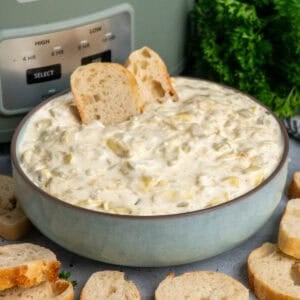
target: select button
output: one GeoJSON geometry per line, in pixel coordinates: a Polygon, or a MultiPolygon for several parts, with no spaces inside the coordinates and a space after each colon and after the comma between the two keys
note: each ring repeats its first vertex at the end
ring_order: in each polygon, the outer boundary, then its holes
{"type": "Polygon", "coordinates": [[[61,78],[61,66],[60,64],[56,64],[54,65],[48,66],[30,69],[26,70],[27,83],[30,84],[38,83],[42,82],[49,81],[61,78]]]}

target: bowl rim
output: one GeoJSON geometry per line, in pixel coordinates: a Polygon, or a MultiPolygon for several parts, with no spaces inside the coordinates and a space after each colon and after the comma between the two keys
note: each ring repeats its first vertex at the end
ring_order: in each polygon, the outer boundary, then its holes
{"type": "Polygon", "coordinates": [[[120,219],[140,220],[171,219],[185,217],[207,213],[222,209],[222,208],[234,205],[246,199],[251,195],[260,190],[277,175],[284,165],[288,157],[289,149],[289,137],[283,122],[277,117],[273,111],[255,98],[237,89],[224,84],[196,77],[186,76],[176,76],[173,78],[184,78],[198,81],[202,81],[210,84],[214,84],[232,91],[247,97],[268,111],[276,121],[280,129],[284,145],[282,155],[280,160],[276,167],[273,171],[264,181],[254,188],[245,193],[226,202],[217,205],[196,210],[172,214],[140,215],[115,214],[113,213],[98,211],[87,208],[74,205],[51,195],[33,183],[23,170],[17,157],[17,143],[21,130],[38,110],[49,102],[56,98],[70,93],[70,89],[67,89],[52,96],[43,101],[33,108],[21,121],[15,130],[13,136],[10,149],[12,164],[22,178],[34,191],[53,202],[68,208],[89,214],[115,218],[120,219]]]}

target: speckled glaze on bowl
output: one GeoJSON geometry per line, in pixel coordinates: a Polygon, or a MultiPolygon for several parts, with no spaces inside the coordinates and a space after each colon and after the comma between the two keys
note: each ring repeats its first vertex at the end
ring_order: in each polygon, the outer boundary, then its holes
{"type": "Polygon", "coordinates": [[[20,166],[19,147],[32,115],[51,99],[38,106],[25,117],[16,130],[11,144],[11,154],[16,193],[22,207],[34,225],[46,236],[58,244],[72,252],[92,259],[108,263],[130,266],[162,266],[177,265],[197,261],[214,256],[230,249],[240,244],[260,229],[270,217],[280,201],[286,180],[288,161],[288,138],[285,128],[277,118],[282,133],[284,149],[282,158],[274,172],[262,183],[251,191],[226,203],[201,210],[173,215],[155,216],[134,216],[118,215],[93,211],[68,204],[48,194],[32,183],[20,166]]]}

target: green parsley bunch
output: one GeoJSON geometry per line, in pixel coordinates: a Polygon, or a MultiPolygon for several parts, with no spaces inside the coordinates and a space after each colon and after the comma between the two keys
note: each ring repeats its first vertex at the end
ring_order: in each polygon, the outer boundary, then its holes
{"type": "Polygon", "coordinates": [[[197,0],[194,5],[191,15],[191,22],[188,46],[188,56],[192,71],[192,75],[223,83],[236,88],[255,97],[269,107],[280,117],[288,117],[300,113],[300,0],[197,0]]]}

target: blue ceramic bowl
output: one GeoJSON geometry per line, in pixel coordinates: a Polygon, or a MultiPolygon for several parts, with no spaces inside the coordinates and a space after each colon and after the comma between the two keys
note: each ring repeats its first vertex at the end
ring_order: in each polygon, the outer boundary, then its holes
{"type": "Polygon", "coordinates": [[[279,124],[282,132],[284,147],[283,155],[274,172],[261,184],[249,192],[229,202],[201,210],[173,215],[155,216],[132,216],[120,215],[98,212],[74,206],[58,199],[48,194],[32,183],[20,166],[19,146],[32,115],[45,104],[43,102],[25,117],[15,132],[12,143],[11,150],[13,173],[17,198],[32,223],[47,237],[70,251],[92,259],[108,263],[130,266],[160,266],[177,265],[205,259],[214,256],[237,246],[259,230],[270,217],[279,203],[286,182],[288,159],[288,137],[284,125],[274,116],[279,124]]]}

